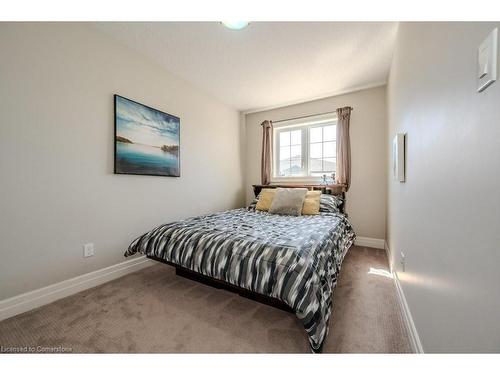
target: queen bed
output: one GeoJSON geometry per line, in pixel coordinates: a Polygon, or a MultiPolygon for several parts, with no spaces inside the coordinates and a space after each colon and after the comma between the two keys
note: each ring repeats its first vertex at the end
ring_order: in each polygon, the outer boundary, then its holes
{"type": "MultiPolygon", "coordinates": [[[[295,313],[307,333],[312,351],[320,353],[327,334],[333,298],[333,293],[345,254],[354,241],[355,235],[343,209],[343,195],[322,195],[319,215],[289,216],[272,214],[255,209],[255,203],[246,208],[236,209],[187,219],[159,226],[134,240],[126,251],[125,256],[141,253],[152,259],[175,266],[177,274],[237,292],[244,296],[295,313]]],[[[254,187],[257,196],[260,189],[254,187]]]]}

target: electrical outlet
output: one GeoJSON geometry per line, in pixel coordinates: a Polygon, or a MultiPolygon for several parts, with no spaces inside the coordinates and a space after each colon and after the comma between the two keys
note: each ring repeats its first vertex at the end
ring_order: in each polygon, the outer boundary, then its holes
{"type": "Polygon", "coordinates": [[[93,243],[83,244],[83,256],[84,258],[93,256],[94,254],[94,245],[93,243]]]}
{"type": "Polygon", "coordinates": [[[402,268],[402,272],[405,272],[406,266],[406,257],[404,252],[402,251],[400,252],[401,256],[401,261],[400,261],[402,268]]]}

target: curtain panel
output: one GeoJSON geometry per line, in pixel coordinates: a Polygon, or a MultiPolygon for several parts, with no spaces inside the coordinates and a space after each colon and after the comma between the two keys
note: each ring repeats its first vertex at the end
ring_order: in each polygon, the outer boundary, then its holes
{"type": "Polygon", "coordinates": [[[350,106],[336,109],[338,119],[337,123],[336,138],[337,143],[336,158],[336,182],[346,186],[346,192],[349,188],[351,179],[351,154],[349,130],[350,124],[350,117],[352,109],[350,106]]]}
{"type": "Polygon", "coordinates": [[[262,143],[261,166],[261,185],[269,185],[271,181],[272,165],[272,156],[273,134],[273,128],[272,121],[265,120],[261,125],[263,129],[262,143]]]}

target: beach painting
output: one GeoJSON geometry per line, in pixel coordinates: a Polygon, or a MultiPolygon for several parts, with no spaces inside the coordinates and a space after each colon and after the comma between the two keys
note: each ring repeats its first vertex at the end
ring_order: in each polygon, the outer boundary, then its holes
{"type": "Polygon", "coordinates": [[[118,95],[114,95],[115,111],[115,174],[151,175],[180,177],[180,118],[149,107],[118,95]]]}

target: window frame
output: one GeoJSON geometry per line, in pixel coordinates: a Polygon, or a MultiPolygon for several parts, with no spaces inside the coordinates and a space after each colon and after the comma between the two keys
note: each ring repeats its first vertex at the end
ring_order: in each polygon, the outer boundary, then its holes
{"type": "MultiPolygon", "coordinates": [[[[273,124],[273,142],[272,171],[271,182],[310,182],[314,183],[322,181],[322,176],[311,176],[310,173],[311,162],[310,157],[310,133],[309,129],[315,127],[322,127],[330,125],[337,126],[338,120],[335,112],[322,115],[309,116],[299,119],[282,121],[273,124]],[[280,162],[279,158],[280,148],[280,132],[297,130],[302,129],[301,150],[301,168],[306,171],[306,175],[298,176],[278,176],[279,166],[280,162]]],[[[335,144],[337,148],[337,141],[335,138],[335,144]]]]}

